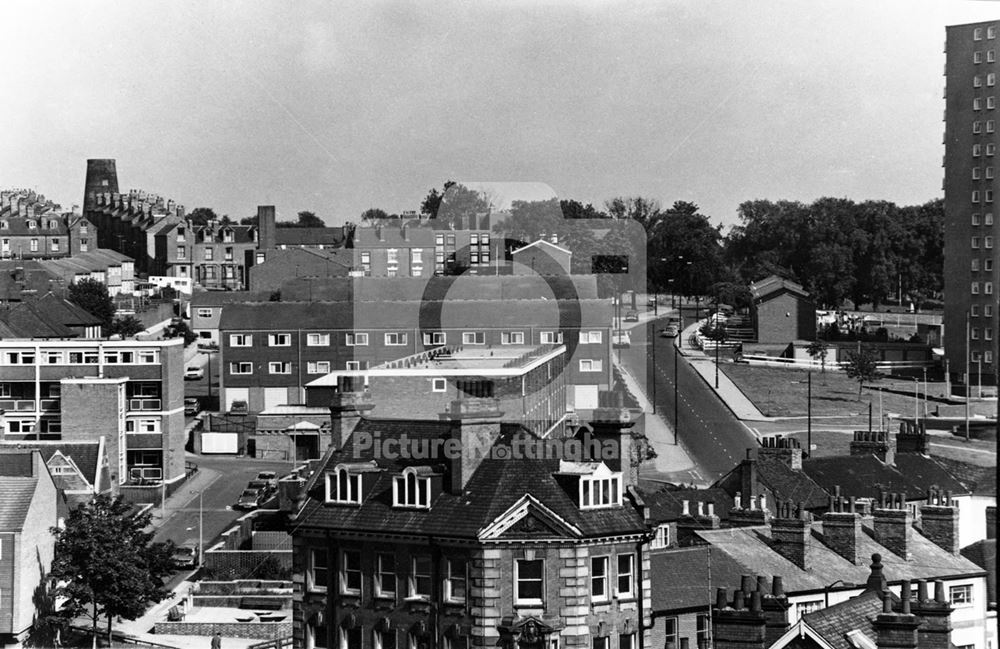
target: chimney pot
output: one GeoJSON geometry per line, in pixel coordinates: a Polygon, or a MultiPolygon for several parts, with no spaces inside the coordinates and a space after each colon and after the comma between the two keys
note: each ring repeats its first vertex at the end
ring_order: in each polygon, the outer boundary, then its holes
{"type": "Polygon", "coordinates": [[[753,612],[758,612],[762,611],[762,606],[761,593],[758,591],[752,591],[750,599],[751,602],[750,609],[753,612]]]}
{"type": "Polygon", "coordinates": [[[733,602],[733,609],[738,610],[744,610],[744,595],[742,591],[738,590],[734,593],[733,602]]]}
{"type": "Polygon", "coordinates": [[[934,584],[935,588],[935,601],[939,603],[947,603],[948,601],[946,595],[945,586],[943,580],[935,580],[934,584]]]}
{"type": "Polygon", "coordinates": [[[721,610],[726,608],[728,599],[727,592],[725,588],[718,588],[717,590],[716,605],[717,609],[721,610]]]}
{"type": "Polygon", "coordinates": [[[918,602],[923,603],[928,601],[928,585],[925,579],[921,579],[917,581],[917,596],[918,602]]]}
{"type": "Polygon", "coordinates": [[[745,593],[749,593],[753,591],[753,580],[752,576],[748,575],[741,575],[741,591],[745,593]]]}
{"type": "Polygon", "coordinates": [[[908,580],[903,580],[901,587],[902,612],[905,615],[909,615],[911,611],[911,600],[912,596],[911,587],[911,582],[908,580]]]}
{"type": "Polygon", "coordinates": [[[772,578],[772,587],[771,592],[774,597],[782,597],[785,595],[783,587],[783,577],[779,575],[773,575],[772,578]]]}
{"type": "Polygon", "coordinates": [[[766,593],[767,589],[767,577],[759,574],[756,578],[756,591],[762,594],[762,595],[766,593]]]}
{"type": "Polygon", "coordinates": [[[883,614],[892,614],[892,604],[891,595],[889,592],[883,593],[883,614]]]}

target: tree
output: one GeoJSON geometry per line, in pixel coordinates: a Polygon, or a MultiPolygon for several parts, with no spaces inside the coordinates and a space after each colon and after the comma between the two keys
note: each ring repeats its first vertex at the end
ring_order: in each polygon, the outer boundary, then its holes
{"type": "Polygon", "coordinates": [[[432,188],[421,203],[420,212],[429,218],[436,218],[443,197],[449,188],[456,184],[454,181],[449,180],[444,183],[443,190],[439,193],[436,189],[432,188]]]}
{"type": "Polygon", "coordinates": [[[56,536],[55,551],[50,577],[61,584],[56,594],[67,599],[61,614],[69,618],[83,616],[91,619],[95,639],[98,632],[98,621],[101,614],[107,618],[110,644],[113,618],[118,617],[133,620],[143,614],[148,602],[160,602],[168,593],[163,582],[171,573],[172,543],[152,543],[152,533],[144,532],[150,520],[150,512],[134,516],[133,507],[120,498],[113,499],[106,495],[99,495],[92,501],[73,510],[63,528],[53,528],[52,533],[56,536]]]}
{"type": "Polygon", "coordinates": [[[882,376],[877,367],[877,355],[871,349],[864,349],[860,348],[856,351],[848,353],[848,359],[845,368],[848,377],[858,380],[859,388],[858,397],[860,401],[862,388],[864,383],[877,381],[882,376]]]}
{"type": "Polygon", "coordinates": [[[461,221],[470,216],[476,216],[489,213],[491,208],[490,202],[483,193],[469,188],[461,184],[455,183],[446,184],[446,190],[439,201],[435,218],[454,223],[461,221]]]}
{"type": "Polygon", "coordinates": [[[258,223],[258,218],[255,214],[254,216],[244,217],[240,219],[239,224],[244,225],[256,226],[258,223]]]}
{"type": "Polygon", "coordinates": [[[211,208],[205,207],[199,207],[192,210],[187,217],[191,224],[197,226],[202,226],[207,225],[209,221],[219,220],[216,214],[211,208]]]}
{"type": "Polygon", "coordinates": [[[115,318],[107,330],[107,335],[119,335],[123,337],[131,337],[146,329],[141,321],[132,315],[126,315],[126,316],[115,318]]]}
{"type": "Polygon", "coordinates": [[[298,214],[298,221],[297,223],[298,227],[309,228],[325,228],[326,224],[323,220],[310,211],[300,211],[298,214]]]}
{"type": "Polygon", "coordinates": [[[591,204],[584,205],[578,201],[570,199],[560,200],[560,205],[564,218],[569,219],[582,219],[611,218],[608,214],[597,209],[591,204]]]}
{"type": "Polygon", "coordinates": [[[818,360],[821,364],[821,373],[825,373],[825,365],[829,348],[828,344],[822,341],[817,340],[810,343],[806,350],[809,355],[814,361],[818,360]]]}
{"type": "Polygon", "coordinates": [[[106,286],[98,280],[87,278],[76,282],[69,287],[69,300],[78,306],[101,320],[102,327],[106,328],[111,325],[116,309],[113,301],[109,294],[106,286]]]}
{"type": "Polygon", "coordinates": [[[370,222],[383,220],[389,218],[389,216],[384,210],[377,208],[369,208],[362,213],[360,217],[362,222],[370,222]]]}

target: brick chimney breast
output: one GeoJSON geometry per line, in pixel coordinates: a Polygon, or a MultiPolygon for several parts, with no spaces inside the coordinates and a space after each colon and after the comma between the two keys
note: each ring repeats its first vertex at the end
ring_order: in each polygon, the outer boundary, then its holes
{"type": "Polygon", "coordinates": [[[811,529],[811,517],[804,508],[803,503],[794,504],[790,501],[786,501],[778,505],[778,512],[771,522],[771,543],[772,549],[803,570],[807,570],[808,558],[808,547],[810,543],[811,529]]]}
{"type": "Polygon", "coordinates": [[[876,506],[873,513],[873,526],[876,540],[882,545],[901,558],[908,561],[912,558],[912,516],[907,508],[904,496],[896,493],[888,494],[883,491],[880,495],[880,501],[876,506]]]}
{"type": "Polygon", "coordinates": [[[861,565],[860,545],[862,532],[861,518],[856,509],[856,503],[854,497],[846,500],[839,495],[839,487],[837,487],[837,495],[831,498],[829,511],[824,514],[822,518],[824,544],[843,558],[855,565],[861,565]]]}
{"type": "Polygon", "coordinates": [[[952,554],[959,554],[959,513],[952,500],[951,492],[939,490],[936,486],[927,492],[927,502],[920,507],[921,525],[922,534],[941,548],[952,554]]]}

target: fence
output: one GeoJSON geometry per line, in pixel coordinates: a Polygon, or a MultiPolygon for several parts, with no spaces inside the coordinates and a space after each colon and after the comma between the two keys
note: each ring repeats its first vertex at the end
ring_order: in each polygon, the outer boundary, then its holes
{"type": "MultiPolygon", "coordinates": [[[[825,369],[831,371],[844,371],[849,363],[841,361],[827,361],[824,365],[819,361],[762,355],[744,354],[741,359],[750,364],[775,367],[791,367],[805,369],[825,369]]],[[[878,370],[889,372],[900,369],[912,369],[929,368],[935,366],[934,361],[877,361],[878,370]]]]}
{"type": "MultiPolygon", "coordinates": [[[[118,491],[120,496],[127,502],[131,504],[152,504],[158,506],[162,505],[162,500],[164,488],[161,482],[156,484],[147,485],[129,484],[121,485],[118,491]]],[[[183,479],[167,483],[165,489],[167,498],[175,492],[198,470],[197,463],[185,460],[185,475],[183,479]]]]}

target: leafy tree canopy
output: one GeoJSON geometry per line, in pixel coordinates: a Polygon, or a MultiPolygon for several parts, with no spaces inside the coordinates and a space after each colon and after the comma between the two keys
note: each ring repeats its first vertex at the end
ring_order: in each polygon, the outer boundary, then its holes
{"type": "Polygon", "coordinates": [[[847,362],[845,369],[847,376],[858,381],[859,385],[858,397],[860,401],[863,384],[867,382],[870,383],[878,380],[882,376],[877,367],[877,356],[873,350],[860,348],[856,351],[849,352],[847,362]]]}
{"type": "Polygon", "coordinates": [[[133,315],[125,315],[125,316],[114,319],[108,328],[107,335],[119,335],[123,337],[132,337],[145,329],[143,323],[133,315]]]}
{"type": "Polygon", "coordinates": [[[209,221],[218,220],[218,217],[212,208],[204,207],[197,207],[187,214],[187,218],[194,226],[202,226],[207,225],[209,221]]]}
{"type": "Polygon", "coordinates": [[[68,299],[75,304],[102,320],[102,327],[109,327],[112,322],[116,309],[113,301],[105,285],[98,280],[88,278],[77,281],[69,287],[68,299]]]}

